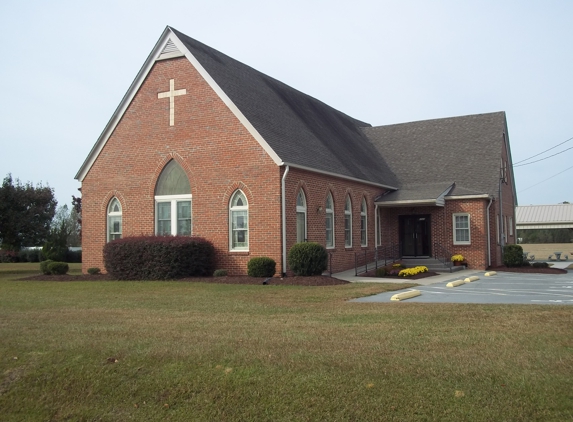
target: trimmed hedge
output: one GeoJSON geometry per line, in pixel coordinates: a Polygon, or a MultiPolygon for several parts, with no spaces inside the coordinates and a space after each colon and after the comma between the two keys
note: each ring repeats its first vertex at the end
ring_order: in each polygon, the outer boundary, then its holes
{"type": "Polygon", "coordinates": [[[218,269],[214,271],[213,276],[216,277],[222,277],[227,276],[228,272],[227,270],[223,269],[218,269]]]}
{"type": "Polygon", "coordinates": [[[161,280],[182,278],[192,276],[209,276],[213,274],[214,268],[214,258],[215,252],[212,243],[202,238],[182,236],[139,236],[119,239],[110,242],[105,245],[103,250],[104,264],[107,272],[113,277],[120,280],[161,280]]]}
{"type": "Polygon", "coordinates": [[[508,267],[518,267],[523,265],[524,259],[523,253],[523,249],[521,245],[513,244],[504,246],[503,252],[504,250],[503,259],[504,265],[508,267]]]}
{"type": "Polygon", "coordinates": [[[40,262],[40,269],[42,273],[46,275],[50,275],[51,273],[49,270],[48,265],[55,261],[49,260],[45,260],[40,262]]]}
{"type": "Polygon", "coordinates": [[[328,263],[328,254],[325,248],[318,243],[312,242],[304,242],[300,243],[296,243],[290,250],[288,254],[288,263],[291,270],[293,271],[295,275],[306,276],[320,275],[327,269],[328,263]]]}
{"type": "Polygon", "coordinates": [[[535,268],[549,268],[549,264],[546,262],[535,262],[531,265],[535,268]]]}
{"type": "Polygon", "coordinates": [[[97,275],[101,274],[101,272],[100,268],[96,267],[91,267],[87,269],[87,273],[91,275],[97,275]]]}
{"type": "Polygon", "coordinates": [[[272,259],[268,257],[255,257],[250,259],[247,265],[247,274],[252,277],[272,277],[276,272],[276,262],[272,259]]]}
{"type": "Polygon", "coordinates": [[[67,263],[63,262],[50,262],[47,266],[47,268],[50,274],[57,275],[61,275],[66,274],[69,270],[69,266],[67,263]]]}

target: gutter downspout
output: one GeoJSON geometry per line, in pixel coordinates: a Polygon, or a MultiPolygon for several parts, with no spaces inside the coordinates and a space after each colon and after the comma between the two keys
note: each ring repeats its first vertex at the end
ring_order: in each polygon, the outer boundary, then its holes
{"type": "Polygon", "coordinates": [[[487,230],[487,241],[488,249],[487,247],[488,257],[488,267],[491,267],[491,243],[490,222],[490,215],[489,211],[493,201],[493,197],[490,197],[490,201],[486,209],[487,230]]]}
{"type": "Polygon", "coordinates": [[[380,244],[380,239],[378,223],[379,222],[378,209],[378,204],[375,204],[375,250],[380,244]]]}
{"type": "Polygon", "coordinates": [[[281,180],[281,203],[282,225],[282,277],[286,276],[287,266],[286,259],[287,261],[286,240],[286,203],[285,199],[286,189],[285,185],[286,179],[290,169],[290,165],[287,165],[285,171],[281,180]]]}

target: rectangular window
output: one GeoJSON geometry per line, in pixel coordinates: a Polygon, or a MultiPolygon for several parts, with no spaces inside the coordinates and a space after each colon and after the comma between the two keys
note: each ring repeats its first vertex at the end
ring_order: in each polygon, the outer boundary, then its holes
{"type": "Polygon", "coordinates": [[[362,214],[361,217],[361,246],[367,246],[367,242],[366,225],[366,215],[362,214]]]}
{"type": "Polygon", "coordinates": [[[122,229],[121,228],[122,216],[110,216],[109,219],[109,241],[119,239],[121,238],[122,229]]]}
{"type": "Polygon", "coordinates": [[[344,217],[345,225],[345,246],[347,247],[351,247],[352,245],[351,232],[351,215],[347,214],[345,214],[345,219],[344,217]]]}
{"type": "Polygon", "coordinates": [[[513,218],[511,215],[509,218],[509,235],[512,236],[513,236],[514,232],[513,223],[513,218]]]}
{"type": "Polygon", "coordinates": [[[453,214],[453,238],[454,244],[470,244],[470,214],[453,214]]]}
{"type": "Polygon", "coordinates": [[[177,204],[177,235],[182,235],[187,236],[191,235],[191,201],[178,201],[177,204]]]}
{"type": "Polygon", "coordinates": [[[157,202],[157,235],[171,235],[171,202],[157,202]]]}
{"type": "Polygon", "coordinates": [[[304,212],[297,212],[297,243],[304,242],[307,240],[306,237],[306,232],[305,227],[306,221],[306,217],[304,212]]]}
{"type": "Polygon", "coordinates": [[[232,249],[248,249],[248,211],[244,210],[245,211],[232,211],[232,249]]]}
{"type": "Polygon", "coordinates": [[[332,213],[327,212],[326,215],[326,247],[328,248],[332,248],[334,247],[333,226],[333,217],[332,213]]]}
{"type": "Polygon", "coordinates": [[[156,235],[189,236],[192,234],[192,199],[191,195],[164,195],[162,196],[155,196],[156,204],[156,235]]]}

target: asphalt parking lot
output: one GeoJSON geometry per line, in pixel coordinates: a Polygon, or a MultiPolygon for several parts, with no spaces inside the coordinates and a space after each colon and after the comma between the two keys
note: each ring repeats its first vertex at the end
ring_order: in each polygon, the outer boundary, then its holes
{"type": "Polygon", "coordinates": [[[419,290],[421,295],[404,301],[404,302],[437,303],[499,304],[573,305],[573,272],[569,270],[567,274],[528,274],[501,272],[489,277],[484,276],[485,272],[476,272],[465,276],[473,275],[478,276],[479,280],[463,284],[457,287],[446,287],[448,282],[460,279],[455,273],[445,280],[438,283],[425,285],[406,290],[389,292],[352,300],[354,302],[370,303],[375,302],[391,302],[391,297],[397,293],[412,290],[419,290]]]}

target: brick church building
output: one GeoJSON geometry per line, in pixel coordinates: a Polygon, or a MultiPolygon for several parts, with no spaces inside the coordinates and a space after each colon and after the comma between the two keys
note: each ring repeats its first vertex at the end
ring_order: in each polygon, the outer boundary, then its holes
{"type": "Polygon", "coordinates": [[[277,262],[277,271],[288,274],[286,254],[295,242],[316,241],[327,247],[333,273],[354,267],[356,253],[378,250],[381,255],[393,251],[403,258],[463,255],[471,269],[500,265],[502,244],[515,242],[515,212],[516,198],[505,112],[499,112],[374,127],[341,112],[167,26],[76,176],[82,186],[83,268],[103,267],[102,250],[105,243],[119,237],[160,234],[201,236],[213,242],[216,249],[217,267],[235,274],[245,274],[249,258],[266,255],[277,262]]]}

